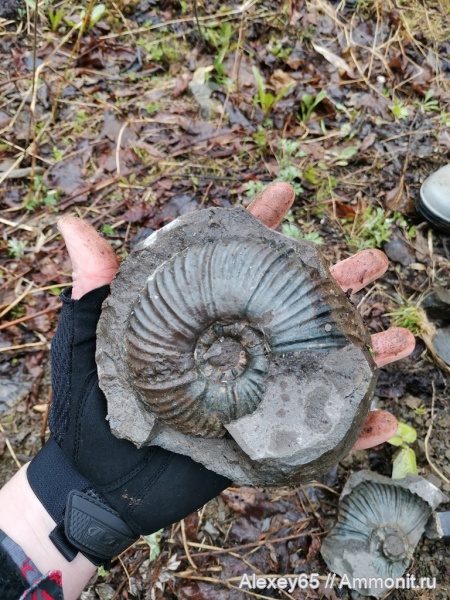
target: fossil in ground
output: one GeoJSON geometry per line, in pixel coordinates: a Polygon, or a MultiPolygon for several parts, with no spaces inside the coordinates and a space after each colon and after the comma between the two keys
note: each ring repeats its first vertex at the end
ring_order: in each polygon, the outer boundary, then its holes
{"type": "Polygon", "coordinates": [[[122,265],[111,287],[111,294],[105,302],[98,328],[97,360],[101,387],[108,399],[108,417],[113,433],[140,446],[154,444],[188,456],[238,483],[283,484],[309,480],[329,470],[351,449],[366,418],[377,372],[369,350],[370,339],[360,317],[332,277],[315,245],[307,241],[290,239],[266,227],[241,207],[229,209],[212,208],[185,215],[140,243],[122,265]]]}
{"type": "Polygon", "coordinates": [[[438,488],[422,477],[410,475],[403,479],[391,479],[370,471],[365,470],[351,475],[346,484],[340,498],[338,520],[335,526],[322,542],[321,553],[330,570],[357,583],[357,591],[364,596],[384,596],[389,590],[386,580],[400,578],[410,565],[414,551],[424,532],[428,529],[428,537],[435,538],[444,537],[448,532],[446,528],[447,513],[434,513],[438,505],[448,500],[438,488]]]}

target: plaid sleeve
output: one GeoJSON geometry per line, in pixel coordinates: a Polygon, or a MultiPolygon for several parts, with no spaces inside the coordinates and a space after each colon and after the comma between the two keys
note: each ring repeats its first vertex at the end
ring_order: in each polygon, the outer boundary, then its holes
{"type": "Polygon", "coordinates": [[[31,560],[27,557],[19,546],[4,533],[0,529],[0,599],[5,600],[63,600],[62,580],[60,571],[51,571],[43,576],[31,560]]]}

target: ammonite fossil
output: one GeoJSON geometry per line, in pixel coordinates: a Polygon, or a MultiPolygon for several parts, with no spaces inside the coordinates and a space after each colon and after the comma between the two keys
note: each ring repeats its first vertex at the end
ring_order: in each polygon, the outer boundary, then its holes
{"type": "Polygon", "coordinates": [[[361,471],[350,476],[340,498],[338,522],[322,542],[321,553],[330,570],[361,583],[357,588],[358,592],[367,596],[382,596],[389,590],[380,582],[401,577],[409,566],[415,549],[427,526],[433,526],[434,512],[438,505],[448,499],[440,490],[422,477],[410,475],[403,479],[391,479],[369,471],[361,471]],[[372,579],[373,584],[365,585],[372,579]]]}
{"type": "Polygon", "coordinates": [[[281,484],[313,478],[335,464],[352,446],[365,419],[375,380],[375,367],[369,351],[369,339],[358,314],[331,277],[316,247],[307,241],[289,239],[269,229],[241,207],[230,209],[212,208],[184,215],[140,244],[121,266],[105,303],[99,325],[97,357],[100,384],[108,400],[109,421],[114,433],[139,445],[156,444],[176,452],[183,453],[237,482],[281,484]]]}

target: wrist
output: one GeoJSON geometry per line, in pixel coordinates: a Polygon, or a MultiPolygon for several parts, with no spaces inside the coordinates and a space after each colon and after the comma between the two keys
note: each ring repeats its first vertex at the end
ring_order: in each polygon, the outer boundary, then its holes
{"type": "Polygon", "coordinates": [[[80,553],[70,562],[66,560],[50,540],[49,536],[56,524],[39,500],[31,488],[26,475],[27,467],[25,465],[0,491],[0,529],[22,548],[23,552],[31,559],[39,570],[44,574],[51,570],[57,570],[62,572],[63,587],[65,600],[77,599],[84,587],[95,572],[96,568],[87,558],[80,553]]]}

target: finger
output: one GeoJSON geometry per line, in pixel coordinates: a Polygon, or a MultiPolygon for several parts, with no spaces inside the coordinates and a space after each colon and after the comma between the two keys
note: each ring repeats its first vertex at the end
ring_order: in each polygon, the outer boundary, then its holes
{"type": "Polygon", "coordinates": [[[355,293],[384,274],[388,267],[388,258],[382,251],[375,249],[366,249],[338,263],[330,268],[331,273],[345,293],[350,290],[355,293]]]}
{"type": "Polygon", "coordinates": [[[393,327],[384,332],[378,333],[371,336],[371,340],[375,363],[380,367],[409,356],[414,350],[416,341],[414,335],[407,329],[399,327],[393,327]]]}
{"type": "Polygon", "coordinates": [[[294,202],[295,196],[295,192],[293,188],[290,184],[283,182],[276,182],[271,184],[260,193],[250,204],[247,209],[251,214],[260,220],[266,225],[271,228],[275,228],[279,225],[294,202]]]}
{"type": "Polygon", "coordinates": [[[381,410],[369,412],[361,433],[353,448],[355,450],[367,449],[385,442],[396,434],[398,424],[396,418],[389,412],[381,410]]]}
{"type": "Polygon", "coordinates": [[[72,298],[77,299],[92,290],[111,282],[119,266],[118,260],[113,250],[106,240],[101,237],[94,228],[85,221],[74,217],[64,217],[58,221],[58,227],[64,239],[72,264],[72,275],[73,283],[72,298]]]}

